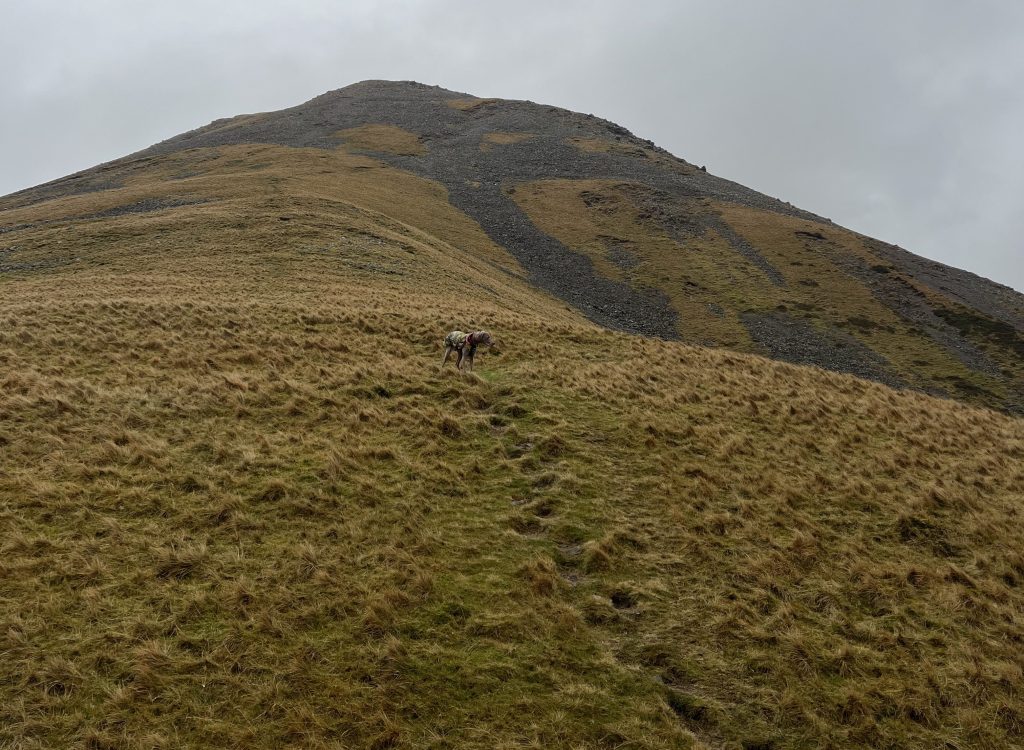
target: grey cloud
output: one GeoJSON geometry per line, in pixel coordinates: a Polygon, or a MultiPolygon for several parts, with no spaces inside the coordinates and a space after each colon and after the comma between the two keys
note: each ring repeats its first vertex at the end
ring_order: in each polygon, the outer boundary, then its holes
{"type": "Polygon", "coordinates": [[[220,117],[291,106],[322,92],[366,78],[412,79],[486,96],[525,98],[602,115],[717,173],[921,254],[1024,289],[1024,214],[1019,208],[1024,180],[1024,6],[1010,0],[863,2],[804,0],[693,2],[521,2],[500,5],[458,0],[359,2],[180,2],[155,4],[116,0],[77,2],[4,2],[0,135],[0,193],[10,192],[128,153],[220,117]]]}

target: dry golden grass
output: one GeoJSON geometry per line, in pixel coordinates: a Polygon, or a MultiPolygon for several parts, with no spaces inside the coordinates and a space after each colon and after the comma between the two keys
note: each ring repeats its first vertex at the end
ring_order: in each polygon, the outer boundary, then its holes
{"type": "Polygon", "coordinates": [[[661,151],[631,143],[611,139],[574,137],[567,140],[571,145],[582,151],[592,153],[611,153],[619,155],[650,160],[658,163],[665,168],[685,174],[691,174],[695,168],[681,160],[661,151]]]}
{"type": "Polygon", "coordinates": [[[612,748],[1007,747],[1021,744],[1024,731],[1024,559],[1019,550],[1024,492],[1024,422],[985,410],[750,356],[624,336],[599,329],[499,268],[500,257],[468,220],[452,216],[438,187],[354,155],[258,147],[183,154],[156,162],[118,191],[80,196],[3,214],[9,225],[91,213],[161,195],[201,197],[206,203],[114,217],[55,221],[5,235],[23,262],[60,259],[64,265],[0,276],[0,747],[612,748]],[[476,376],[438,373],[441,336],[454,326],[494,330],[501,347],[478,358],[476,376]],[[184,168],[200,174],[166,182],[184,168]]]}
{"type": "Polygon", "coordinates": [[[379,124],[369,124],[338,131],[335,136],[343,141],[346,146],[357,149],[400,155],[418,156],[426,154],[427,150],[417,135],[396,126],[379,124]]]}
{"type": "Polygon", "coordinates": [[[506,132],[496,131],[487,133],[483,137],[480,146],[480,151],[487,151],[496,146],[512,145],[536,138],[536,134],[527,132],[506,132]]]}
{"type": "Polygon", "coordinates": [[[500,99],[490,98],[462,98],[460,99],[453,99],[446,102],[449,107],[462,111],[469,112],[481,107],[497,103],[501,101],[500,99]]]}
{"type": "Polygon", "coordinates": [[[459,268],[466,254],[480,259],[483,268],[495,266],[519,276],[522,272],[514,258],[488,238],[479,225],[451,206],[444,187],[367,157],[336,151],[257,145],[188,150],[124,168],[125,188],[72,196],[4,212],[5,222],[38,225],[18,233],[18,247],[27,259],[58,257],[65,232],[74,231],[75,248],[107,254],[118,249],[135,254],[135,263],[144,262],[149,247],[208,256],[220,252],[234,253],[239,242],[256,251],[285,246],[313,251],[354,242],[366,250],[389,236],[401,236],[423,249],[433,267],[459,268]],[[204,203],[173,210],[75,223],[73,231],[69,219],[85,219],[105,211],[167,196],[204,203]],[[183,232],[177,226],[182,217],[194,220],[183,232]],[[146,249],[139,250],[139,238],[144,238],[146,249]]]}
{"type": "Polygon", "coordinates": [[[569,139],[569,143],[582,151],[593,153],[616,153],[624,155],[648,158],[649,150],[638,146],[609,139],[574,137],[569,139]]]}

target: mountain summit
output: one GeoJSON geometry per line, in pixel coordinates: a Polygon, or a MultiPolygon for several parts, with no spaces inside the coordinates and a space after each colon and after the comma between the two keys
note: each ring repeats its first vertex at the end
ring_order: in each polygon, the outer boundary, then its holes
{"type": "MultiPolygon", "coordinates": [[[[186,194],[207,172],[214,155],[232,153],[241,161],[266,145],[366,155],[383,164],[443,185],[449,205],[480,227],[528,282],[558,297],[602,325],[619,330],[758,353],[1017,411],[1024,391],[1024,297],[1011,289],[833,225],[830,221],[712,175],[603,119],[529,102],[487,99],[411,82],[366,81],[327,93],[292,109],[225,119],[170,139],[130,157],[6,198],[7,224],[17,221],[11,210],[69,195],[126,185],[162,164],[178,165],[160,190],[186,194]]],[[[254,160],[248,168],[248,178],[260,179],[273,162],[254,160]]]]}

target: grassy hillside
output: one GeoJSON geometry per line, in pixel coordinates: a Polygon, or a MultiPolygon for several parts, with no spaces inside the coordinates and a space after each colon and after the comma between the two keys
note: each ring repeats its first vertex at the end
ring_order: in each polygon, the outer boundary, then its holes
{"type": "MultiPolygon", "coordinates": [[[[389,129],[342,133],[344,150],[239,145],[180,151],[118,168],[117,186],[6,210],[0,294],[0,747],[491,748],[999,748],[1024,746],[1024,558],[1021,554],[1024,422],[1006,415],[815,369],[608,331],[529,284],[520,263],[450,204],[445,187],[350,151],[371,141],[409,152],[413,142],[389,129]],[[438,371],[441,336],[453,327],[492,329],[501,346],[480,356],[475,377],[438,371]]],[[[490,152],[520,145],[498,136],[490,152]]]]}

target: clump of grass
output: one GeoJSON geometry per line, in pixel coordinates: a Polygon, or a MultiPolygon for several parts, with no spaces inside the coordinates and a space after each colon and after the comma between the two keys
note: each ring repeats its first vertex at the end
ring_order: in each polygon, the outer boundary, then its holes
{"type": "Polygon", "coordinates": [[[568,443],[559,434],[552,434],[540,440],[536,447],[537,452],[540,457],[545,460],[552,460],[560,457],[567,452],[569,448],[568,443]]]}
{"type": "Polygon", "coordinates": [[[157,550],[156,574],[158,578],[178,580],[184,580],[192,576],[197,572],[208,557],[208,550],[206,544],[202,542],[195,543],[174,543],[163,547],[157,550]]]}
{"type": "Polygon", "coordinates": [[[458,420],[450,416],[445,416],[440,419],[438,427],[441,434],[449,438],[457,438],[463,435],[463,428],[458,420]]]}
{"type": "Polygon", "coordinates": [[[278,478],[274,478],[265,482],[258,494],[257,499],[264,502],[278,502],[288,497],[291,488],[285,480],[278,478]]]}
{"type": "Polygon", "coordinates": [[[519,573],[528,583],[534,593],[541,596],[553,596],[562,584],[554,560],[542,558],[529,561],[520,568],[519,573]]]}
{"type": "Polygon", "coordinates": [[[616,621],[620,616],[618,610],[613,604],[611,600],[606,597],[594,594],[582,602],[580,606],[585,620],[592,625],[605,625],[616,621]]]}
{"type": "Polygon", "coordinates": [[[666,702],[671,710],[685,722],[692,725],[705,726],[716,723],[713,708],[705,701],[696,696],[674,688],[666,688],[664,693],[666,702]]]}
{"type": "Polygon", "coordinates": [[[583,545],[583,552],[582,563],[585,570],[592,572],[606,570],[612,566],[616,549],[615,541],[613,535],[607,535],[598,540],[590,540],[583,545]]]}

